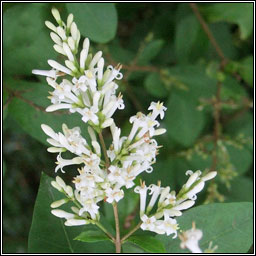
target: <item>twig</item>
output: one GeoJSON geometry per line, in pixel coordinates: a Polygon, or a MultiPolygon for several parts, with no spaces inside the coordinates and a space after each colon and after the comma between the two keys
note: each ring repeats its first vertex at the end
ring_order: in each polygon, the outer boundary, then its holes
{"type": "Polygon", "coordinates": [[[214,105],[213,103],[214,111],[214,130],[213,134],[214,140],[214,147],[212,155],[212,164],[211,169],[212,171],[216,171],[217,167],[217,156],[218,142],[220,134],[220,106],[221,100],[220,95],[222,84],[223,83],[219,82],[217,84],[216,99],[214,105]]]}
{"type": "Polygon", "coordinates": [[[227,64],[228,60],[224,55],[224,54],[214,37],[206,22],[204,20],[200,13],[196,4],[194,3],[189,3],[190,6],[197,18],[203,29],[207,35],[211,43],[215,49],[217,53],[221,59],[222,60],[222,64],[220,64],[224,67],[227,64]]]}
{"type": "Polygon", "coordinates": [[[115,244],[115,239],[112,235],[112,234],[109,233],[101,223],[97,222],[94,223],[109,237],[115,244]]]}
{"type": "Polygon", "coordinates": [[[14,96],[12,95],[10,95],[3,106],[3,110],[5,110],[11,101],[13,100],[14,96]]]}
{"type": "MultiPolygon", "coordinates": [[[[20,91],[11,90],[10,88],[5,87],[8,92],[9,92],[10,96],[10,98],[8,100],[11,98],[11,100],[16,97],[25,102],[38,111],[42,111],[43,112],[48,113],[45,109],[44,107],[38,105],[32,101],[27,99],[22,96],[20,91]]],[[[54,112],[51,114],[58,115],[62,115],[63,113],[67,114],[70,112],[64,111],[60,112],[62,113],[58,112],[54,112]]],[[[7,102],[4,104],[7,105],[7,102]]],[[[9,101],[8,104],[10,103],[9,101]]],[[[5,105],[4,107],[6,107],[5,105]]]]}
{"type": "Polygon", "coordinates": [[[118,215],[118,211],[117,204],[115,203],[113,203],[113,208],[115,220],[116,234],[115,244],[116,248],[116,253],[121,253],[121,247],[120,232],[119,219],[118,215]]]}
{"type": "Polygon", "coordinates": [[[143,222],[139,222],[134,228],[121,239],[121,243],[122,243],[135,232],[139,229],[142,223],[143,222]]]}

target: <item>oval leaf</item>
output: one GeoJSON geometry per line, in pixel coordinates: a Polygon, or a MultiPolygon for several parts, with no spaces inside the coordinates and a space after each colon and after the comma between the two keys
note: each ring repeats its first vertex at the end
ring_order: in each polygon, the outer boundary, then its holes
{"type": "MultiPolygon", "coordinates": [[[[184,213],[181,217],[177,218],[181,230],[186,230],[191,229],[192,222],[195,221],[197,228],[203,230],[203,237],[198,244],[203,251],[208,248],[210,241],[213,241],[213,246],[217,245],[218,249],[214,252],[219,253],[247,253],[253,242],[253,210],[252,203],[242,202],[244,203],[217,203],[196,207],[184,213]]],[[[156,237],[164,243],[168,253],[182,253],[189,251],[180,249],[180,240],[178,239],[173,240],[165,236],[157,235],[156,237]]]]}
{"type": "Polygon", "coordinates": [[[93,41],[100,43],[105,43],[109,41],[115,37],[117,26],[117,14],[114,3],[67,3],[66,6],[69,12],[74,14],[74,19],[77,24],[78,28],[83,36],[90,38],[93,41]]]}

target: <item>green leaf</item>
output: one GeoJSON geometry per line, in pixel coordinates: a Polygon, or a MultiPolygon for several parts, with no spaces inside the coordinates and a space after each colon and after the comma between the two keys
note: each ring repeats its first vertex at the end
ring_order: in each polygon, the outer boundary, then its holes
{"type": "Polygon", "coordinates": [[[241,32],[241,38],[244,39],[251,35],[253,27],[253,3],[218,3],[210,5],[207,6],[203,6],[201,9],[203,12],[207,17],[210,22],[226,21],[232,23],[238,24],[239,27],[241,32]]]}
{"type": "Polygon", "coordinates": [[[170,98],[167,104],[166,118],[167,130],[168,135],[174,140],[180,144],[187,147],[193,144],[196,139],[200,134],[204,126],[204,116],[203,112],[197,110],[197,105],[194,101],[187,97],[185,98],[180,95],[173,93],[170,98]]]}
{"type": "Polygon", "coordinates": [[[157,56],[157,55],[160,51],[164,44],[164,41],[160,39],[157,39],[147,44],[140,54],[138,59],[137,62],[140,65],[145,65],[149,63],[153,58],[157,56]]]}
{"type": "MultiPolygon", "coordinates": [[[[93,244],[83,243],[73,239],[85,229],[91,229],[90,225],[69,227],[65,226],[63,220],[52,215],[50,205],[52,202],[63,198],[62,194],[51,186],[51,182],[53,179],[42,173],[39,189],[35,205],[33,216],[32,223],[29,235],[28,246],[28,252],[31,253],[88,253],[92,252],[95,253],[107,253],[114,252],[114,246],[109,242],[98,242],[93,244]]],[[[66,208],[67,211],[71,212],[70,208],[66,208]]]]}
{"type": "Polygon", "coordinates": [[[187,62],[190,54],[191,54],[191,49],[197,37],[197,36],[199,29],[199,24],[195,16],[196,15],[189,15],[181,20],[177,25],[175,37],[175,50],[177,58],[179,62],[187,62]]]}
{"type": "Polygon", "coordinates": [[[74,14],[74,19],[77,24],[78,28],[83,36],[90,38],[93,41],[100,43],[105,43],[113,39],[115,36],[117,28],[117,14],[115,6],[113,3],[67,3],[66,5],[68,12],[74,14]]]}
{"type": "Polygon", "coordinates": [[[249,177],[237,176],[239,177],[235,177],[230,183],[231,187],[230,189],[227,189],[227,187],[222,185],[220,187],[219,185],[220,191],[225,197],[225,202],[253,202],[253,183],[252,179],[248,178],[249,177]]]}
{"type": "Polygon", "coordinates": [[[141,253],[145,253],[145,251],[143,250],[138,246],[129,242],[127,242],[123,244],[122,247],[122,253],[134,253],[136,254],[141,253]]]}
{"type": "Polygon", "coordinates": [[[206,71],[206,67],[198,65],[179,65],[168,69],[168,74],[170,81],[170,85],[180,88],[179,93],[185,95],[190,98],[198,102],[200,98],[209,98],[215,95],[217,81],[207,75],[206,71]]]}
{"type": "Polygon", "coordinates": [[[161,80],[160,75],[157,73],[150,73],[146,78],[144,81],[144,85],[147,91],[153,96],[159,98],[163,98],[167,96],[168,92],[168,91],[165,87],[165,86],[161,80]]]}
{"type": "Polygon", "coordinates": [[[109,239],[105,234],[100,231],[89,230],[84,232],[83,232],[73,239],[76,240],[84,242],[93,243],[95,242],[109,240],[109,239]]]}
{"type": "MultiPolygon", "coordinates": [[[[202,250],[204,250],[208,248],[210,241],[213,241],[213,246],[217,244],[218,248],[214,253],[247,253],[253,242],[253,207],[252,203],[243,202],[241,203],[224,203],[204,205],[193,208],[184,213],[182,216],[177,218],[181,230],[186,230],[191,229],[192,222],[195,221],[197,228],[203,230],[203,238],[199,241],[199,245],[202,250]]],[[[180,241],[178,238],[174,240],[168,237],[159,235],[155,237],[164,243],[168,253],[185,253],[189,251],[180,249],[180,241]]]]}
{"type": "Polygon", "coordinates": [[[249,56],[240,61],[239,66],[238,72],[242,77],[245,81],[247,83],[251,86],[253,86],[253,57],[251,56],[249,56]]]}
{"type": "Polygon", "coordinates": [[[31,74],[32,69],[47,69],[47,60],[51,58],[55,58],[57,54],[52,47],[53,44],[50,38],[48,30],[45,26],[44,23],[48,16],[47,4],[41,5],[27,3],[16,5],[5,11],[3,19],[3,28],[4,34],[3,41],[4,63],[5,61],[4,70],[5,75],[18,74],[27,75],[31,74]]]}
{"type": "Polygon", "coordinates": [[[226,147],[228,151],[230,157],[230,161],[233,165],[237,173],[240,175],[247,172],[250,167],[252,167],[253,157],[253,156],[252,152],[245,147],[244,147],[240,149],[230,145],[226,145],[226,147]]]}
{"type": "Polygon", "coordinates": [[[146,236],[142,235],[140,236],[131,236],[126,240],[128,241],[135,244],[143,249],[144,251],[152,253],[164,253],[166,252],[164,246],[161,241],[158,240],[151,236],[146,236]]]}

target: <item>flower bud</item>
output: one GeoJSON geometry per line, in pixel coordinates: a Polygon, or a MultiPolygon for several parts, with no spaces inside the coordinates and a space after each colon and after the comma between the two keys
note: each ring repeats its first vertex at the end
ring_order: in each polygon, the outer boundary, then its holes
{"type": "Polygon", "coordinates": [[[64,189],[65,189],[66,185],[62,178],[58,176],[56,176],[56,181],[59,185],[61,187],[64,189]]]}
{"type": "Polygon", "coordinates": [[[51,185],[59,191],[61,192],[62,191],[62,187],[55,181],[53,181],[52,180],[51,185]]]}
{"type": "Polygon", "coordinates": [[[58,45],[62,46],[62,42],[60,38],[56,33],[52,32],[50,34],[51,39],[58,45]]]}
{"type": "Polygon", "coordinates": [[[68,185],[68,186],[65,187],[64,190],[69,197],[72,198],[73,196],[73,191],[72,187],[68,185]]]}
{"type": "Polygon", "coordinates": [[[75,214],[73,214],[63,211],[65,210],[58,209],[54,209],[56,210],[52,210],[51,213],[56,216],[60,218],[64,218],[68,219],[76,217],[75,216],[75,214]]]}
{"type": "Polygon", "coordinates": [[[217,172],[215,171],[211,171],[213,172],[210,172],[201,178],[201,180],[206,181],[207,181],[214,178],[217,174],[217,172]]]}
{"type": "Polygon", "coordinates": [[[63,50],[62,46],[55,44],[53,47],[55,51],[61,54],[66,56],[66,52],[63,50]]]}
{"type": "Polygon", "coordinates": [[[53,16],[57,22],[57,23],[61,25],[62,23],[62,22],[59,11],[55,8],[51,8],[53,9],[51,11],[53,16]]]}
{"type": "Polygon", "coordinates": [[[54,24],[49,21],[45,21],[45,25],[50,29],[55,32],[57,32],[57,28],[54,24]]]}
{"type": "Polygon", "coordinates": [[[67,29],[70,29],[71,25],[73,21],[74,16],[72,15],[74,14],[69,14],[67,20],[67,29]]]}
{"type": "Polygon", "coordinates": [[[191,207],[195,204],[195,201],[191,200],[188,200],[184,202],[176,206],[175,206],[172,208],[170,209],[177,210],[183,210],[187,209],[191,207]]]}
{"type": "Polygon", "coordinates": [[[68,202],[68,201],[67,197],[66,199],[62,199],[54,202],[51,204],[51,208],[57,208],[64,204],[68,202]]]}
{"type": "Polygon", "coordinates": [[[76,226],[89,224],[90,222],[89,220],[77,219],[68,219],[64,224],[67,226],[76,226]]]}

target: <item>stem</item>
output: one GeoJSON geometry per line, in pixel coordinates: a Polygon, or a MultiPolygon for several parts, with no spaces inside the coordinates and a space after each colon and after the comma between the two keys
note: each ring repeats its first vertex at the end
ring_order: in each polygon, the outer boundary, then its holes
{"type": "Polygon", "coordinates": [[[105,160],[106,169],[108,170],[108,169],[110,165],[109,159],[107,155],[107,152],[105,143],[101,132],[99,132],[99,136],[100,142],[102,147],[105,160]]]}
{"type": "Polygon", "coordinates": [[[121,239],[121,243],[122,243],[136,231],[139,229],[142,223],[141,220],[134,228],[121,239]]]}
{"type": "Polygon", "coordinates": [[[197,18],[202,27],[209,39],[211,43],[215,49],[217,53],[221,59],[224,66],[227,62],[227,60],[222,51],[220,47],[214,37],[206,22],[204,20],[200,13],[196,4],[194,3],[189,3],[190,6],[197,18]]]}
{"type": "Polygon", "coordinates": [[[113,207],[115,220],[116,232],[116,236],[115,243],[116,249],[116,253],[121,253],[121,247],[120,232],[119,222],[118,211],[117,204],[115,203],[113,203],[113,207]]]}
{"type": "Polygon", "coordinates": [[[103,225],[98,222],[95,222],[96,225],[110,238],[113,242],[114,244],[115,242],[115,238],[103,227],[105,226],[101,226],[103,225]]]}

